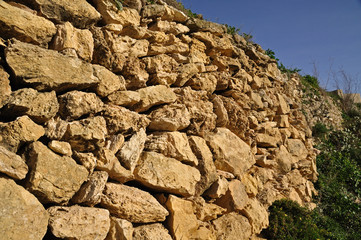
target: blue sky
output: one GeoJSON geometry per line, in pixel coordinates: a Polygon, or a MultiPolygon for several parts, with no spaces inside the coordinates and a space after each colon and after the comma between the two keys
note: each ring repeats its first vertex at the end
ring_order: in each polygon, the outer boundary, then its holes
{"type": "Polygon", "coordinates": [[[336,88],[333,73],[337,74],[341,68],[353,79],[353,91],[361,92],[361,0],[221,0],[181,0],[185,7],[190,8],[193,12],[203,14],[204,18],[211,21],[230,25],[239,28],[243,32],[252,34],[254,42],[260,44],[264,50],[271,49],[285,66],[302,69],[301,74],[308,74],[313,75],[315,64],[318,71],[318,76],[322,87],[332,90],[336,88]]]}

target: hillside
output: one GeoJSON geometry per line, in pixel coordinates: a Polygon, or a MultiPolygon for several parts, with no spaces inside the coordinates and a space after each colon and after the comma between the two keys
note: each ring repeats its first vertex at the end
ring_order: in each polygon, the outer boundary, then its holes
{"type": "Polygon", "coordinates": [[[0,225],[3,239],[217,239],[261,239],[260,232],[269,226],[269,207],[277,200],[287,198],[311,209],[315,208],[312,198],[317,192],[313,184],[317,179],[316,156],[319,151],[313,147],[312,132],[304,114],[304,93],[301,75],[282,73],[274,60],[258,45],[248,41],[225,26],[190,16],[162,1],[75,0],[70,3],[64,0],[19,0],[15,2],[0,1],[0,194],[0,225]]]}

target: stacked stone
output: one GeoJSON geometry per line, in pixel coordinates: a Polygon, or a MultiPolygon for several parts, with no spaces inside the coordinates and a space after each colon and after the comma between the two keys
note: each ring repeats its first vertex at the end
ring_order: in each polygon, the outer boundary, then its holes
{"type": "Polygon", "coordinates": [[[162,2],[124,1],[120,8],[120,1],[106,0],[75,0],[70,2],[63,0],[19,0],[15,2],[0,1],[0,197],[0,224],[3,239],[38,239],[55,237],[65,239],[253,239],[268,225],[267,209],[275,200],[286,197],[312,207],[311,198],[315,191],[312,183],[317,177],[311,133],[300,110],[300,95],[297,79],[291,81],[279,71],[275,62],[257,45],[247,42],[240,36],[227,34],[224,26],[203,20],[189,18],[182,12],[162,2]]]}

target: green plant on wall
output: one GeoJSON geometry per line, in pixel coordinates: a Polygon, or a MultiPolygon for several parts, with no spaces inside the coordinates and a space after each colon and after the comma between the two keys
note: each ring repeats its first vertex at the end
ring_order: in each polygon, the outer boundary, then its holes
{"type": "Polygon", "coordinates": [[[122,11],[123,9],[123,1],[121,0],[114,0],[116,6],[119,11],[122,11]]]}
{"type": "Polygon", "coordinates": [[[225,26],[227,29],[227,33],[232,35],[239,34],[240,30],[240,29],[233,26],[231,26],[227,24],[225,24],[225,26]]]}

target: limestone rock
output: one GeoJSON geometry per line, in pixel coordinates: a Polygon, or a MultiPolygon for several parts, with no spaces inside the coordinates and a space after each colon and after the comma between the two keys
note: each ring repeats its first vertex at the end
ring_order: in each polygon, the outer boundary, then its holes
{"type": "Polygon", "coordinates": [[[219,37],[209,32],[195,32],[197,33],[193,33],[193,37],[205,43],[208,49],[212,50],[207,54],[211,56],[214,55],[219,55],[220,52],[222,55],[231,57],[234,51],[234,48],[230,39],[226,36],[219,37]]]}
{"type": "Polygon", "coordinates": [[[109,0],[96,0],[95,2],[97,9],[101,14],[102,16],[102,20],[107,24],[120,24],[124,26],[134,25],[136,26],[140,25],[140,16],[137,10],[135,9],[122,6],[122,9],[119,9],[116,2],[109,0]]]}
{"type": "Polygon", "coordinates": [[[231,172],[237,176],[241,177],[243,173],[247,171],[255,162],[254,156],[249,145],[248,145],[229,130],[225,128],[217,128],[216,133],[210,133],[206,136],[206,140],[208,144],[213,152],[215,160],[215,164],[218,169],[231,172]]]}
{"type": "Polygon", "coordinates": [[[303,159],[307,157],[308,153],[308,152],[303,142],[299,139],[288,139],[288,151],[294,156],[300,159],[303,159]]]}
{"type": "Polygon", "coordinates": [[[241,215],[234,212],[224,215],[216,220],[213,221],[213,224],[217,233],[217,239],[237,240],[244,239],[249,239],[252,234],[252,229],[250,224],[247,218],[241,215]]]}
{"type": "Polygon", "coordinates": [[[197,231],[199,225],[198,224],[196,216],[194,212],[193,206],[191,201],[181,199],[173,195],[169,195],[166,205],[170,213],[167,223],[169,227],[173,237],[177,240],[184,239],[191,239],[192,235],[197,231]]]}
{"type": "Polygon", "coordinates": [[[166,45],[160,43],[156,43],[152,44],[149,46],[149,50],[147,55],[150,56],[162,54],[174,54],[179,53],[184,55],[185,54],[189,52],[189,46],[185,43],[178,41],[174,42],[174,43],[166,45]]]}
{"type": "Polygon", "coordinates": [[[158,223],[153,223],[155,224],[150,224],[138,226],[139,227],[134,228],[133,239],[134,240],[170,240],[174,239],[170,236],[168,231],[162,224],[158,223]]]}
{"type": "Polygon", "coordinates": [[[294,162],[293,156],[287,151],[286,147],[282,145],[280,148],[278,153],[276,157],[276,161],[277,161],[279,166],[282,171],[286,173],[290,171],[291,171],[291,167],[294,162]]]}
{"type": "Polygon", "coordinates": [[[50,215],[49,224],[50,230],[55,236],[60,238],[80,240],[80,239],[99,240],[103,240],[106,236],[108,232],[110,226],[110,222],[109,211],[104,209],[96,208],[82,207],[78,206],[64,207],[55,206],[49,208],[48,211],[50,215]]]}
{"type": "Polygon", "coordinates": [[[265,207],[261,205],[261,203],[256,199],[251,199],[250,198],[249,203],[241,213],[247,217],[252,227],[253,232],[257,233],[261,232],[262,229],[267,228],[269,224],[268,217],[268,213],[265,207]]]}
{"type": "Polygon", "coordinates": [[[200,179],[200,174],[198,170],[194,168],[187,165],[182,164],[177,160],[172,158],[168,158],[161,154],[153,152],[143,152],[139,163],[135,170],[134,174],[136,180],[140,182],[144,185],[153,189],[181,195],[184,196],[190,196],[195,194],[195,187],[197,183],[200,179]]]}
{"type": "Polygon", "coordinates": [[[208,100],[207,92],[203,91],[197,91],[193,90],[189,87],[184,87],[186,88],[181,88],[174,90],[178,98],[176,103],[184,104],[187,108],[191,116],[190,125],[187,129],[187,133],[190,135],[199,135],[201,136],[210,131],[214,130],[216,126],[216,116],[213,112],[213,104],[208,100]]]}
{"type": "Polygon", "coordinates": [[[88,170],[89,174],[93,173],[94,170],[97,164],[97,159],[94,155],[93,153],[86,153],[76,152],[76,150],[73,154],[74,159],[80,164],[86,168],[88,170]]]}
{"type": "Polygon", "coordinates": [[[101,111],[103,106],[103,102],[97,97],[95,93],[90,93],[79,91],[71,91],[57,97],[59,101],[60,107],[59,112],[61,116],[65,119],[74,120],[72,119],[77,119],[85,115],[97,113],[101,111]]]}
{"type": "Polygon", "coordinates": [[[210,32],[216,35],[220,35],[224,33],[225,31],[224,26],[220,25],[222,24],[215,23],[201,19],[195,18],[190,18],[186,23],[186,24],[190,29],[193,32],[197,32],[201,31],[206,32],[210,32]]]}
{"type": "Polygon", "coordinates": [[[149,139],[146,143],[145,147],[147,151],[157,152],[163,154],[164,156],[174,158],[180,161],[194,166],[198,166],[198,160],[191,150],[187,137],[186,133],[174,132],[166,132],[162,133],[161,132],[157,133],[154,133],[149,139]]]}
{"type": "Polygon", "coordinates": [[[278,113],[281,114],[285,114],[289,113],[290,109],[289,105],[285,100],[283,96],[284,95],[278,94],[277,93],[277,97],[279,102],[278,113]]]}
{"type": "Polygon", "coordinates": [[[9,75],[3,68],[4,67],[0,66],[0,104],[0,108],[1,108],[6,104],[11,93],[11,88],[10,84],[9,75]]]}
{"type": "Polygon", "coordinates": [[[189,80],[190,79],[199,72],[197,65],[193,63],[189,63],[183,65],[178,68],[179,76],[178,74],[177,80],[174,85],[180,87],[186,84],[189,80]]]}
{"type": "Polygon", "coordinates": [[[1,146],[0,147],[0,172],[5,174],[17,180],[20,180],[25,178],[28,171],[28,167],[25,162],[21,157],[1,146]]]}
{"type": "Polygon", "coordinates": [[[142,59],[142,61],[146,66],[146,70],[151,73],[168,72],[166,73],[171,72],[176,70],[177,66],[179,65],[175,59],[165,54],[162,54],[151,57],[146,57],[142,59]]]}
{"type": "Polygon", "coordinates": [[[163,5],[151,4],[152,5],[147,5],[143,7],[142,13],[142,17],[145,18],[156,18],[160,17],[161,20],[166,20],[172,22],[172,21],[177,22],[185,22],[188,18],[184,13],[172,7],[167,5],[163,5]]]}
{"type": "Polygon", "coordinates": [[[90,175],[88,179],[81,187],[77,193],[73,196],[72,201],[72,202],[80,204],[81,203],[89,206],[92,207],[97,204],[101,201],[102,192],[108,179],[108,173],[104,171],[95,171],[90,175]]]}
{"type": "Polygon", "coordinates": [[[54,24],[46,19],[14,6],[13,6],[3,1],[0,4],[0,34],[4,39],[16,38],[21,41],[33,43],[39,45],[47,45],[48,41],[49,43],[56,32],[56,28],[54,24]]]}
{"type": "Polygon", "coordinates": [[[110,228],[107,237],[106,236],[105,240],[131,240],[133,239],[133,235],[134,229],[132,223],[126,220],[117,218],[115,217],[111,217],[110,228]]]}
{"type": "Polygon", "coordinates": [[[27,150],[26,158],[30,171],[27,181],[27,188],[43,202],[41,203],[56,203],[60,204],[65,203],[78,191],[81,185],[88,177],[88,172],[83,166],[77,165],[73,159],[69,157],[62,157],[54,153],[40,142],[35,142],[30,144],[27,150]]]}
{"type": "Polygon", "coordinates": [[[191,86],[192,89],[197,90],[202,90],[206,91],[210,94],[214,92],[216,89],[218,80],[215,74],[209,73],[199,73],[201,74],[197,74],[190,79],[187,83],[186,85],[191,86]]]}
{"type": "Polygon", "coordinates": [[[1,233],[1,239],[18,239],[41,240],[47,232],[47,227],[49,218],[48,214],[36,197],[17,184],[12,180],[4,178],[0,178],[0,203],[1,215],[0,219],[1,233]]]}
{"type": "Polygon", "coordinates": [[[109,134],[115,134],[120,133],[127,134],[138,131],[142,128],[146,128],[149,124],[149,120],[145,116],[129,110],[123,107],[112,105],[106,105],[104,112],[102,114],[106,121],[109,134]]]}
{"type": "MultiPolygon", "coordinates": [[[[33,45],[16,41],[12,41],[7,49],[5,50],[6,60],[16,77],[19,78],[22,83],[29,85],[40,91],[52,90],[59,91],[88,88],[97,84],[99,80],[93,76],[92,66],[76,58],[68,57],[57,52],[56,51],[44,49],[33,45]],[[31,62],[27,60],[31,58],[31,62]]],[[[73,4],[66,4],[67,6],[73,4]]]]}
{"type": "Polygon", "coordinates": [[[137,103],[140,102],[140,95],[138,92],[134,91],[117,91],[111,94],[107,97],[110,103],[120,106],[129,107],[131,107],[137,103]]]}
{"type": "Polygon", "coordinates": [[[93,55],[94,43],[91,32],[86,29],[82,30],[74,28],[71,23],[67,22],[57,26],[57,32],[51,44],[51,48],[58,51],[62,51],[66,49],[74,49],[79,57],[84,60],[88,62],[92,60],[93,55]]]}
{"type": "Polygon", "coordinates": [[[14,117],[25,115],[27,115],[33,120],[38,123],[43,123],[55,116],[58,111],[59,107],[58,102],[56,98],[56,94],[54,91],[50,92],[46,92],[42,93],[30,88],[24,88],[13,92],[8,100],[8,103],[5,105],[3,114],[14,117]]]}
{"type": "Polygon", "coordinates": [[[95,116],[97,117],[88,118],[78,121],[69,122],[66,132],[63,139],[70,143],[73,149],[79,151],[93,150],[99,147],[104,147],[105,137],[107,133],[106,122],[103,117],[99,116],[95,116]]]}
{"type": "Polygon", "coordinates": [[[192,150],[196,156],[198,160],[198,164],[197,168],[200,172],[201,176],[201,180],[198,183],[196,187],[196,193],[201,195],[206,190],[218,179],[216,171],[216,168],[213,161],[213,156],[204,139],[196,136],[189,136],[189,143],[191,147],[192,150]]]}
{"type": "Polygon", "coordinates": [[[125,143],[117,155],[117,156],[124,167],[125,166],[132,174],[137,164],[141,154],[144,148],[145,140],[146,142],[147,137],[146,133],[144,129],[140,129],[140,131],[135,134],[131,137],[129,141],[125,142],[125,143]]]}
{"type": "Polygon", "coordinates": [[[229,121],[228,114],[226,109],[224,106],[223,102],[220,97],[216,96],[212,101],[214,110],[214,112],[217,116],[217,123],[216,121],[217,127],[223,127],[227,125],[229,121]]]}
{"type": "Polygon", "coordinates": [[[121,183],[124,183],[133,179],[133,177],[132,172],[126,169],[122,166],[117,158],[111,150],[102,148],[104,149],[100,149],[97,153],[97,164],[96,169],[103,171],[105,171],[109,174],[109,178],[110,178],[117,181],[121,183]]]}
{"type": "Polygon", "coordinates": [[[44,128],[39,125],[35,124],[28,116],[23,116],[18,118],[14,121],[6,123],[0,123],[0,145],[4,147],[13,152],[17,152],[18,148],[22,146],[25,143],[32,142],[37,140],[45,134],[44,128]]]}
{"type": "Polygon", "coordinates": [[[125,90],[125,81],[123,77],[122,76],[118,76],[113,73],[104,67],[99,65],[93,65],[94,75],[94,76],[98,78],[99,82],[95,89],[96,93],[101,97],[104,97],[118,90],[125,90]]]}
{"type": "Polygon", "coordinates": [[[107,137],[106,143],[104,147],[109,150],[114,154],[118,152],[123,145],[125,140],[124,135],[120,134],[114,134],[116,135],[111,135],[107,137]]]}
{"type": "Polygon", "coordinates": [[[227,210],[217,205],[212,203],[208,203],[201,197],[192,197],[188,199],[188,200],[192,201],[194,209],[194,211],[196,215],[198,220],[205,222],[216,219],[219,216],[224,214],[227,210]]]}
{"type": "Polygon", "coordinates": [[[89,3],[83,0],[74,0],[71,5],[67,0],[30,0],[29,3],[36,7],[36,8],[40,10],[41,14],[47,18],[53,20],[57,22],[64,22],[68,21],[72,23],[76,27],[81,28],[85,28],[90,25],[100,20],[101,16],[89,3]]]}
{"type": "Polygon", "coordinates": [[[172,22],[166,21],[157,21],[157,22],[149,27],[149,30],[155,31],[159,31],[167,33],[170,33],[175,35],[184,34],[190,31],[188,27],[179,23],[172,22]]]}
{"type": "Polygon", "coordinates": [[[226,178],[223,177],[219,177],[216,182],[214,182],[211,186],[204,194],[204,195],[209,197],[212,198],[219,198],[225,195],[228,190],[229,186],[229,183],[226,178]]]}
{"type": "Polygon", "coordinates": [[[72,150],[70,144],[66,142],[58,141],[54,140],[50,142],[49,141],[48,147],[56,153],[58,153],[63,155],[70,156],[72,155],[72,150]]]}
{"type": "Polygon", "coordinates": [[[279,142],[277,138],[269,135],[268,134],[258,133],[256,137],[257,146],[262,147],[271,147],[275,148],[279,142]]]}
{"type": "Polygon", "coordinates": [[[47,137],[52,140],[61,140],[63,137],[66,131],[68,126],[68,122],[63,120],[58,116],[56,117],[51,119],[47,122],[45,124],[45,131],[46,137],[47,137]]]}
{"type": "Polygon", "coordinates": [[[155,110],[151,112],[149,116],[151,123],[150,121],[149,129],[159,131],[173,131],[182,130],[186,128],[190,125],[190,119],[191,117],[189,112],[185,105],[179,104],[169,104],[155,110]]]}
{"type": "Polygon", "coordinates": [[[176,100],[176,96],[171,89],[167,87],[162,85],[157,85],[159,86],[152,86],[140,89],[138,92],[140,95],[141,101],[133,107],[138,112],[143,112],[154,106],[167,103],[171,103],[175,101],[176,100]]]}
{"type": "Polygon", "coordinates": [[[168,215],[168,211],[163,207],[160,204],[157,200],[148,193],[133,187],[126,186],[121,184],[107,183],[105,189],[103,193],[104,195],[101,200],[101,206],[109,210],[111,214],[118,217],[129,221],[135,223],[149,223],[153,222],[164,221],[167,215],[168,215]]]}
{"type": "MultiPolygon", "coordinates": [[[[125,63],[121,73],[125,77],[125,81],[126,87],[129,90],[135,90],[141,88],[143,88],[147,86],[147,82],[149,79],[149,75],[147,71],[145,69],[145,65],[137,58],[139,57],[132,56],[130,57],[129,57],[125,63]]],[[[144,48],[148,49],[148,45],[144,48]]],[[[133,47],[129,48],[132,49],[136,49],[133,47]]]]}
{"type": "Polygon", "coordinates": [[[229,183],[228,190],[225,195],[215,201],[215,205],[216,204],[228,210],[228,212],[236,211],[236,212],[241,210],[245,208],[245,207],[248,203],[249,199],[244,185],[238,180],[234,180],[229,183]]]}

